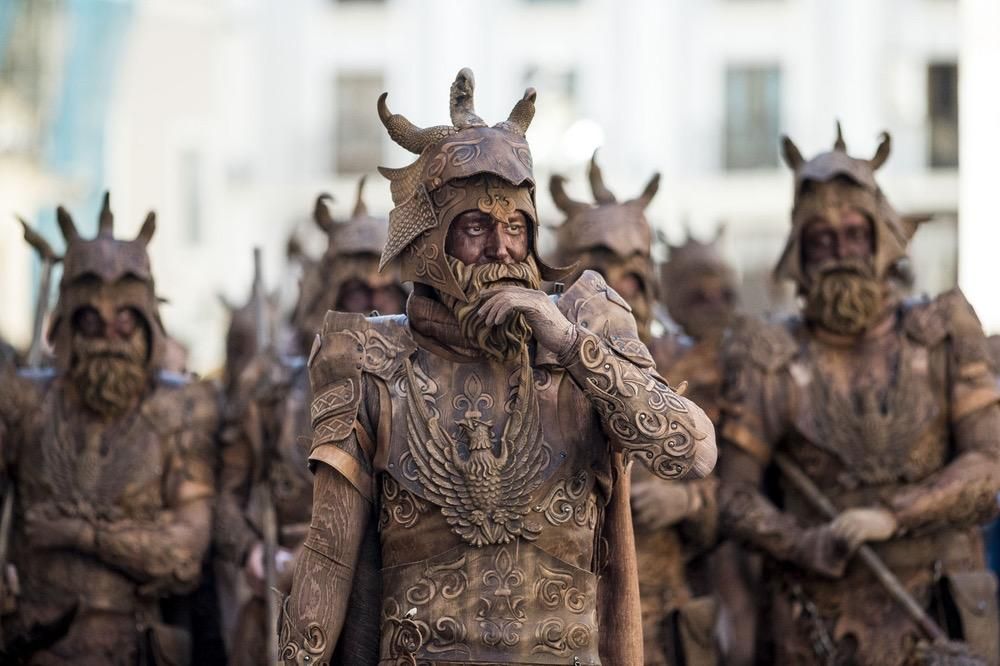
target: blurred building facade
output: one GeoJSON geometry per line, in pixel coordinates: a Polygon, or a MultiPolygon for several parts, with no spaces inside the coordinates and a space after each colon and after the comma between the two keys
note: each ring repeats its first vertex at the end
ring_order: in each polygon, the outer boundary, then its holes
{"type": "MultiPolygon", "coordinates": [[[[660,193],[649,210],[650,219],[675,243],[686,231],[708,238],[724,223],[726,249],[746,280],[746,301],[755,312],[787,306],[789,295],[771,287],[770,273],[787,230],[791,179],[778,157],[778,137],[788,132],[806,155],[830,148],[839,117],[851,153],[873,153],[882,129],[893,132],[893,154],[882,174],[883,187],[901,212],[932,214],[912,249],[919,291],[937,292],[957,282],[960,2],[953,0],[551,0],[138,0],[93,0],[85,4],[128,8],[102,115],[101,146],[90,175],[57,167],[43,152],[23,174],[0,181],[0,193],[31,177],[55,184],[15,200],[28,215],[53,207],[56,195],[89,222],[96,216],[96,193],[109,185],[120,227],[136,230],[147,208],[156,208],[161,223],[151,248],[168,330],[192,350],[191,367],[204,373],[221,359],[224,318],[217,292],[239,300],[249,291],[252,245],[264,245],[269,284],[284,283],[286,302],[296,291],[283,254],[288,234],[297,229],[315,254],[322,249],[307,220],[313,198],[320,190],[334,193],[336,212],[347,215],[357,177],[380,165],[401,166],[413,158],[387,140],[374,109],[378,93],[389,90],[389,107],[421,126],[446,121],[448,87],[459,67],[471,66],[477,77],[477,109],[490,123],[503,118],[528,84],[538,89],[538,112],[529,132],[536,164],[542,224],[560,222],[546,189],[549,173],[567,175],[571,195],[586,199],[585,164],[596,147],[609,185],[620,196],[634,196],[654,171],[662,173],[660,193]]],[[[0,274],[7,304],[0,311],[0,331],[24,343],[32,268],[13,224],[0,224],[0,274]]],[[[369,208],[378,212],[390,209],[388,188],[380,178],[369,178],[369,208]]],[[[79,21],[72,2],[51,1],[58,22],[79,21]]],[[[40,118],[52,112],[41,103],[40,118]]]]}

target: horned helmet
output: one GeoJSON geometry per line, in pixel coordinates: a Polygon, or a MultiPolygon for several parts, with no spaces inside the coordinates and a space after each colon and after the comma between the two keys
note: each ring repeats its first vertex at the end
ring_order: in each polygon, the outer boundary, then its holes
{"type": "Polygon", "coordinates": [[[534,115],[536,94],[534,88],[528,88],[505,120],[490,127],[476,114],[474,106],[474,77],[470,69],[462,68],[452,84],[450,94],[451,125],[418,128],[401,115],[391,113],[386,105],[387,92],[378,99],[378,113],[392,141],[420,157],[404,168],[378,168],[390,182],[394,206],[389,215],[388,237],[381,258],[381,268],[398,257],[402,279],[429,286],[464,303],[467,298],[445,256],[445,243],[450,225],[457,216],[469,210],[480,210],[504,221],[510,213],[518,209],[529,219],[532,230],[529,249],[544,280],[561,280],[568,271],[551,267],[542,261],[537,252],[537,222],[532,157],[525,133],[534,115]]]}
{"type": "Polygon", "coordinates": [[[110,194],[105,192],[96,236],[89,240],[82,239],[69,212],[61,206],[57,208],[57,221],[66,243],[58,301],[53,311],[48,337],[55,353],[57,366],[65,372],[72,364],[73,319],[86,308],[93,308],[107,325],[114,321],[116,314],[123,309],[131,309],[143,324],[148,340],[146,367],[151,370],[159,369],[163,361],[166,338],[158,310],[158,304],[147,247],[156,229],[155,212],[149,212],[135,239],[127,240],[114,238],[114,218],[110,208],[110,194]]]}
{"type": "Polygon", "coordinates": [[[588,168],[588,176],[595,203],[575,201],[565,191],[565,178],[554,174],[550,180],[550,192],[557,207],[567,216],[556,232],[555,261],[561,264],[577,264],[577,275],[585,269],[598,270],[613,287],[624,277],[631,277],[637,286],[637,292],[628,298],[636,316],[640,335],[648,337],[652,317],[651,310],[656,291],[656,282],[651,254],[652,230],[644,212],[659,189],[659,173],[653,175],[639,196],[620,203],[605,184],[602,171],[597,163],[595,150],[588,168]]]}
{"type": "MultiPolygon", "coordinates": [[[[304,261],[298,301],[292,315],[293,327],[309,341],[320,328],[327,309],[344,309],[340,299],[343,289],[350,281],[358,280],[371,289],[394,288],[399,290],[399,303],[405,301],[405,292],[399,278],[398,270],[394,265],[383,271],[379,271],[379,256],[386,243],[387,224],[385,219],[372,216],[368,211],[363,195],[366,178],[362,176],[358,183],[356,200],[352,215],[347,221],[336,221],[327,206],[332,197],[326,194],[319,195],[315,202],[313,213],[314,222],[327,237],[328,243],[324,255],[317,261],[304,261]]],[[[398,314],[386,311],[380,314],[398,314]]]]}
{"type": "MultiPolygon", "coordinates": [[[[801,291],[807,288],[808,278],[805,273],[801,255],[803,233],[808,222],[819,212],[834,208],[850,207],[863,213],[872,223],[874,246],[873,268],[877,278],[884,279],[890,276],[894,268],[906,255],[906,248],[918,225],[900,216],[888,201],[876,181],[875,172],[887,161],[891,148],[891,138],[887,132],[883,132],[880,143],[873,157],[869,159],[855,158],[848,155],[839,121],[836,138],[832,149],[806,161],[791,139],[785,135],[782,140],[783,161],[794,171],[794,187],[791,231],[775,271],[775,278],[793,280],[801,291]],[[832,197],[811,188],[812,184],[830,182],[840,178],[852,185],[849,196],[832,197]]],[[[839,215],[827,215],[832,220],[839,220],[839,215]]]]}

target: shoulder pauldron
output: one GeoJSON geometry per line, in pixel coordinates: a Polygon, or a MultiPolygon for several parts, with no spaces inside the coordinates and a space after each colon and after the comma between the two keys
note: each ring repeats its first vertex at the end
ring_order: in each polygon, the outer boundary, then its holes
{"type": "Polygon", "coordinates": [[[309,360],[311,368],[322,350],[324,363],[331,371],[326,385],[313,387],[316,392],[311,405],[311,421],[314,432],[313,447],[344,440],[353,430],[361,400],[361,379],[364,372],[387,381],[402,367],[403,361],[417,349],[409,331],[404,316],[367,317],[357,314],[329,311],[326,316],[321,334],[314,344],[309,360]]]}

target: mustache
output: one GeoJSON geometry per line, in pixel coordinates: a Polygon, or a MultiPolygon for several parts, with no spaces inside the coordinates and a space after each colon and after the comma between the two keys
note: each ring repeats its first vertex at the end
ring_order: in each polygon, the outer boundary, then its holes
{"type": "Polygon", "coordinates": [[[479,315],[482,306],[493,292],[506,286],[518,286],[537,289],[541,286],[540,272],[534,259],[529,255],[525,261],[511,264],[494,263],[473,265],[467,265],[453,258],[448,257],[456,278],[467,298],[467,303],[444,295],[443,300],[450,308],[457,318],[463,337],[473,343],[491,357],[500,361],[509,360],[521,353],[531,336],[531,329],[523,315],[515,315],[499,326],[489,327],[484,324],[479,315]]]}
{"type": "Polygon", "coordinates": [[[77,334],[73,339],[74,362],[69,374],[85,405],[98,414],[114,416],[124,413],[144,390],[149,380],[150,372],[146,367],[146,362],[149,344],[143,331],[138,330],[126,340],[110,340],[102,338],[86,338],[77,334]]]}

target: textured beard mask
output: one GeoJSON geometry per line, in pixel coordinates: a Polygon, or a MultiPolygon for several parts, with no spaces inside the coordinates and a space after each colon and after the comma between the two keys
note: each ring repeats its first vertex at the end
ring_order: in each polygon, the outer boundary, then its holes
{"type": "Polygon", "coordinates": [[[519,286],[537,290],[541,283],[541,276],[534,258],[530,255],[522,262],[511,264],[492,263],[469,266],[449,255],[448,261],[468,301],[464,303],[445,294],[441,294],[441,301],[451,309],[457,318],[462,335],[494,359],[504,361],[516,358],[524,348],[531,336],[531,328],[522,314],[515,314],[500,325],[489,327],[484,324],[479,315],[482,306],[490,295],[489,289],[504,285],[519,286]]]}
{"type": "Polygon", "coordinates": [[[843,260],[821,266],[813,272],[810,288],[805,296],[804,316],[807,320],[833,333],[844,335],[857,335],[868,329],[882,311],[883,301],[883,285],[875,278],[869,262],[854,260],[843,260]]]}
{"type": "Polygon", "coordinates": [[[101,338],[91,339],[76,334],[73,339],[74,364],[70,372],[70,377],[86,407],[103,416],[118,416],[124,413],[144,391],[150,375],[145,366],[148,349],[146,332],[140,326],[128,340],[109,340],[101,338]]]}

